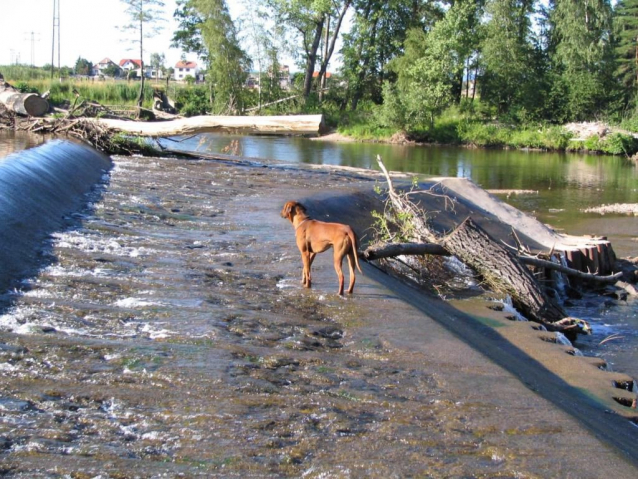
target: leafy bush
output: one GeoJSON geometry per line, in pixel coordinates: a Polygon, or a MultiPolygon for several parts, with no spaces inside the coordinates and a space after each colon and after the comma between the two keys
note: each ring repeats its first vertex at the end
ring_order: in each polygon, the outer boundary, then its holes
{"type": "Polygon", "coordinates": [[[30,86],[27,82],[21,81],[15,85],[15,88],[21,92],[22,93],[39,93],[37,88],[30,86]]]}
{"type": "Polygon", "coordinates": [[[555,150],[564,150],[568,148],[570,144],[570,141],[573,135],[562,127],[558,126],[551,126],[543,129],[543,135],[545,148],[555,150]]]}
{"type": "Polygon", "coordinates": [[[599,150],[605,153],[616,155],[622,155],[622,154],[630,156],[638,150],[638,141],[632,136],[620,133],[613,133],[598,142],[599,150]]]}
{"type": "Polygon", "coordinates": [[[180,113],[185,116],[193,116],[206,114],[210,110],[211,106],[209,101],[207,88],[203,86],[196,86],[196,87],[177,89],[174,97],[176,107],[180,113]]]}

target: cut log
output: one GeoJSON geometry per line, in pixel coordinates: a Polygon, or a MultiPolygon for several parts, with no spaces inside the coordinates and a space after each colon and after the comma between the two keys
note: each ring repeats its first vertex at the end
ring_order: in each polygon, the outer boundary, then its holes
{"type": "Polygon", "coordinates": [[[300,115],[298,116],[199,116],[161,122],[135,122],[112,119],[92,119],[91,121],[114,132],[119,132],[131,135],[149,137],[160,137],[194,135],[202,133],[221,132],[272,135],[319,135],[323,128],[323,115],[300,115]]]}
{"type": "Polygon", "coordinates": [[[49,103],[37,93],[22,93],[4,81],[3,77],[0,74],[0,102],[9,110],[21,115],[28,116],[41,117],[49,111],[49,103]]]}
{"type": "Polygon", "coordinates": [[[488,236],[484,231],[468,217],[463,223],[441,241],[441,245],[450,253],[456,256],[467,265],[471,267],[494,289],[509,295],[514,305],[522,314],[530,319],[544,324],[557,322],[567,317],[567,314],[558,303],[546,295],[525,265],[511,252],[488,236]]]}

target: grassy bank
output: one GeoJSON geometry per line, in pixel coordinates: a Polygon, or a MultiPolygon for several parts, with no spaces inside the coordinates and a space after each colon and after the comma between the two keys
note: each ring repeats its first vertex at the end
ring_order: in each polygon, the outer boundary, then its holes
{"type": "MultiPolygon", "coordinates": [[[[55,106],[62,106],[75,100],[75,90],[79,95],[80,100],[94,101],[106,106],[132,108],[136,106],[140,87],[140,81],[112,80],[96,80],[84,78],[69,78],[62,81],[47,78],[13,79],[8,76],[4,76],[7,81],[23,92],[35,92],[40,94],[49,91],[49,102],[55,106]]],[[[168,85],[168,96],[176,101],[176,105],[182,114],[190,115],[197,114],[204,114],[208,105],[206,88],[199,86],[192,86],[173,82],[168,85]]],[[[145,84],[142,107],[151,108],[153,101],[153,89],[157,88],[165,91],[167,87],[165,81],[156,82],[149,79],[145,84]]]]}
{"type": "Polygon", "coordinates": [[[417,127],[407,131],[381,124],[373,111],[345,116],[337,127],[339,133],[359,140],[387,142],[408,140],[420,143],[463,145],[488,148],[534,149],[554,151],[577,151],[631,156],[638,152],[638,140],[626,133],[611,133],[602,138],[594,135],[584,139],[576,139],[573,133],[561,126],[540,124],[532,125],[517,125],[482,119],[474,115],[461,114],[456,108],[447,111],[434,121],[433,125],[426,127],[417,127]]]}

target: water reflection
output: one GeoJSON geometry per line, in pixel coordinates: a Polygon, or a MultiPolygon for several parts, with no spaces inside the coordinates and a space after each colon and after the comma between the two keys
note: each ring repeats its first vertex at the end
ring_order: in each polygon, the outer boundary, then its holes
{"type": "Polygon", "coordinates": [[[603,219],[580,211],[584,208],[613,203],[638,203],[638,175],[634,163],[622,157],[558,153],[546,153],[515,150],[479,149],[433,146],[396,145],[369,143],[326,142],[294,137],[262,137],[208,134],[187,139],[178,144],[166,142],[167,147],[190,150],[220,152],[235,140],[239,146],[239,154],[249,157],[266,158],[289,162],[338,165],[376,169],[376,156],[380,155],[390,170],[433,176],[468,177],[485,189],[521,189],[539,191],[536,195],[512,196],[506,200],[514,206],[535,216],[559,230],[574,234],[598,234],[610,236],[618,253],[623,256],[637,254],[634,238],[638,237],[638,222],[634,217],[607,216],[603,219]],[[596,220],[597,229],[592,229],[592,220],[596,220]]]}
{"type": "Polygon", "coordinates": [[[45,142],[46,140],[45,136],[29,134],[24,132],[4,131],[0,130],[0,161],[5,157],[14,152],[19,151],[39,145],[45,142]]]}

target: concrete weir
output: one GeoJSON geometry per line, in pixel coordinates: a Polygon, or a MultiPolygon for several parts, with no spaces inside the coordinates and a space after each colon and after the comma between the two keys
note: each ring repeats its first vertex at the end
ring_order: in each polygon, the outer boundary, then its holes
{"type": "Polygon", "coordinates": [[[85,194],[92,190],[103,175],[111,166],[110,158],[83,144],[64,140],[53,140],[41,146],[10,155],[0,160],[0,244],[0,292],[4,292],[31,271],[38,263],[38,250],[47,235],[60,228],[64,221],[64,216],[76,210],[85,199],[85,194]]]}

